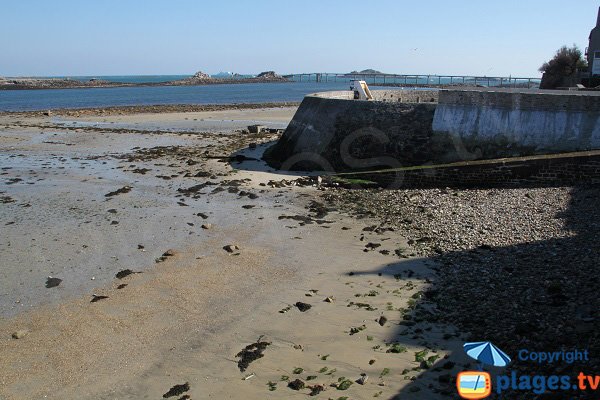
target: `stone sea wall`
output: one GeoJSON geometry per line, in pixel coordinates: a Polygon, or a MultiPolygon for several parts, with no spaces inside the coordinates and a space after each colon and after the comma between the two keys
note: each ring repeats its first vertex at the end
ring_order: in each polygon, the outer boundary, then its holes
{"type": "Polygon", "coordinates": [[[520,187],[532,187],[569,186],[584,184],[588,186],[600,186],[600,151],[593,151],[555,155],[523,157],[508,159],[464,162],[453,164],[393,170],[385,170],[372,172],[343,174],[338,176],[349,181],[355,180],[376,182],[379,186],[387,188],[423,188],[444,187],[467,188],[520,187]]]}
{"type": "Polygon", "coordinates": [[[305,97],[281,139],[265,153],[265,159],[272,165],[282,169],[293,170],[323,170],[330,171],[363,170],[380,167],[395,167],[425,163],[431,160],[432,146],[446,147],[447,143],[436,144],[433,132],[431,128],[437,99],[437,91],[391,90],[393,91],[372,91],[376,101],[351,101],[353,94],[349,91],[319,93],[305,97]]]}
{"type": "Polygon", "coordinates": [[[493,158],[535,154],[542,154],[600,149],[600,96],[594,94],[564,91],[541,91],[527,92],[476,90],[440,91],[438,104],[433,121],[433,130],[437,133],[450,135],[455,141],[463,144],[467,152],[472,154],[474,158],[493,158]]]}
{"type": "Polygon", "coordinates": [[[296,170],[350,171],[450,163],[463,161],[593,150],[600,149],[600,95],[588,92],[550,91],[517,91],[498,89],[462,89],[458,90],[373,90],[374,101],[352,100],[353,94],[349,91],[325,92],[306,96],[280,140],[265,153],[265,159],[272,165],[281,169],[296,170]]]}

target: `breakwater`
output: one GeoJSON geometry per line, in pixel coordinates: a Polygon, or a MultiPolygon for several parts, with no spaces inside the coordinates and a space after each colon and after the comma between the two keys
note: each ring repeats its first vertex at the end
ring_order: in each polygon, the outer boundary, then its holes
{"type": "Polygon", "coordinates": [[[600,97],[597,93],[584,92],[483,89],[456,90],[373,90],[373,101],[352,100],[352,91],[325,92],[306,96],[281,139],[265,153],[266,160],[278,168],[302,170],[350,171],[439,164],[475,160],[584,151],[600,149],[600,97]]]}

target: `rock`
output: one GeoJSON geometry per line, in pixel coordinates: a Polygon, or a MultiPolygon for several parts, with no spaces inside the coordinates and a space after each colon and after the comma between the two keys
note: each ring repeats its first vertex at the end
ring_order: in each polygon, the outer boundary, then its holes
{"type": "Polygon", "coordinates": [[[295,305],[301,312],[305,312],[309,310],[312,306],[309,304],[301,302],[296,302],[295,305]]]}
{"type": "Polygon", "coordinates": [[[363,385],[367,382],[368,378],[368,375],[365,373],[361,373],[361,377],[355,381],[359,384],[362,385],[363,385]]]}
{"type": "Polygon", "coordinates": [[[21,329],[23,330],[18,330],[12,333],[11,337],[14,339],[21,339],[28,335],[29,333],[29,331],[25,329],[21,329]]]}
{"type": "Polygon", "coordinates": [[[251,125],[247,127],[249,133],[262,133],[266,128],[266,126],[262,125],[251,125]]]}
{"type": "Polygon", "coordinates": [[[302,389],[305,387],[305,383],[301,380],[299,379],[297,379],[288,383],[288,387],[292,389],[297,391],[302,389]]]}
{"type": "Polygon", "coordinates": [[[282,79],[282,76],[281,76],[277,74],[273,71],[266,71],[259,73],[257,76],[257,78],[266,79],[282,79]]]}
{"type": "Polygon", "coordinates": [[[125,278],[125,277],[130,275],[134,273],[136,273],[130,269],[125,269],[120,271],[116,274],[116,278],[121,279],[125,278]]]}
{"type": "Polygon", "coordinates": [[[388,321],[387,317],[386,317],[382,315],[382,317],[381,315],[377,321],[380,326],[384,326],[387,321],[388,321]]]}
{"type": "Polygon", "coordinates": [[[202,229],[206,229],[206,230],[214,228],[213,227],[213,225],[209,223],[205,224],[204,223],[201,227],[202,229]]]}
{"type": "Polygon", "coordinates": [[[314,385],[306,387],[312,391],[308,394],[311,396],[315,396],[325,390],[325,389],[324,385],[316,384],[314,385]]]}
{"type": "Polygon", "coordinates": [[[109,298],[109,296],[101,295],[99,295],[93,294],[90,302],[92,303],[105,299],[109,298]]]}
{"type": "Polygon", "coordinates": [[[172,249],[168,249],[168,250],[164,252],[162,256],[166,257],[170,257],[175,255],[176,253],[176,251],[172,249]]]}
{"type": "Polygon", "coordinates": [[[62,281],[62,279],[52,277],[48,277],[46,283],[46,288],[51,288],[56,287],[60,285],[62,281]]]}
{"type": "Polygon", "coordinates": [[[231,253],[235,252],[235,251],[240,249],[237,245],[231,244],[223,247],[223,249],[229,253],[231,253]]]}
{"type": "Polygon", "coordinates": [[[209,75],[201,71],[197,71],[191,78],[188,79],[195,80],[212,80],[213,78],[209,75]]]}

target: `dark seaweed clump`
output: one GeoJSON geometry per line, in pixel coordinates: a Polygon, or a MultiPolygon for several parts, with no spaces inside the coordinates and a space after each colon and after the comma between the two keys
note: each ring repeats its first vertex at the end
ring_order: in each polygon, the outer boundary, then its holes
{"type": "Polygon", "coordinates": [[[248,368],[249,364],[258,359],[264,357],[263,351],[272,343],[264,341],[258,341],[247,346],[242,350],[235,356],[241,359],[238,362],[238,367],[242,373],[248,368]]]}
{"type": "Polygon", "coordinates": [[[172,387],[168,392],[163,395],[163,398],[167,398],[177,396],[182,394],[190,390],[190,386],[188,382],[187,382],[183,384],[178,384],[172,387]]]}

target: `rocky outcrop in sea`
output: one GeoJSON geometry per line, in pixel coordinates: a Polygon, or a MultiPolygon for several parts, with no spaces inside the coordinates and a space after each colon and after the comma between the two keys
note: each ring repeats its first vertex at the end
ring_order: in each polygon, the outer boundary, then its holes
{"type": "Polygon", "coordinates": [[[200,85],[223,84],[263,83],[274,82],[288,82],[289,80],[277,74],[273,71],[268,71],[262,72],[255,77],[230,79],[229,77],[223,78],[215,78],[204,72],[200,71],[187,78],[168,82],[140,83],[129,83],[108,81],[96,79],[91,79],[86,81],[68,78],[0,78],[0,90],[31,89],[54,89],[77,88],[112,87],[162,86],[191,86],[200,85]]]}

